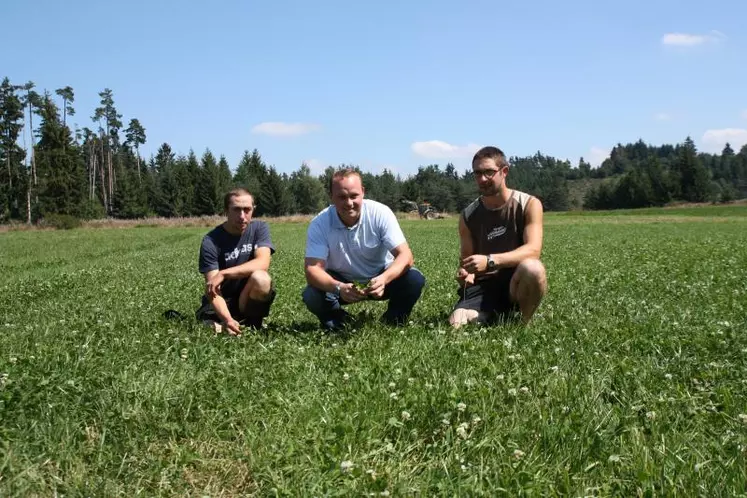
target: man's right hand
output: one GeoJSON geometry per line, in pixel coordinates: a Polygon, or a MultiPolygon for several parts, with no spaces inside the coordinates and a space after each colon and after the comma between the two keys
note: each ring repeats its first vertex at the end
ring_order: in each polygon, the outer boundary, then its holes
{"type": "Polygon", "coordinates": [[[457,272],[456,279],[461,285],[474,285],[474,281],[475,275],[472,273],[467,272],[464,268],[460,268],[457,272]]]}
{"type": "Polygon", "coordinates": [[[353,283],[349,283],[345,284],[340,284],[340,298],[346,302],[357,302],[367,298],[367,295],[363,292],[357,289],[353,283]]]}
{"type": "Polygon", "coordinates": [[[237,335],[241,335],[240,323],[232,318],[224,322],[224,324],[230,335],[236,336],[237,335]]]}
{"type": "Polygon", "coordinates": [[[220,291],[220,287],[224,279],[224,278],[221,272],[217,272],[207,279],[206,286],[206,295],[211,299],[215,297],[220,291]]]}

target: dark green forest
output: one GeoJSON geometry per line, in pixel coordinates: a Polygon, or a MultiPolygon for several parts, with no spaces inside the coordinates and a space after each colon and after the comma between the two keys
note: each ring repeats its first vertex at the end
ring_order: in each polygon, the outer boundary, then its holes
{"type": "MultiPolygon", "coordinates": [[[[100,91],[100,106],[92,110],[91,119],[96,128],[71,129],[70,118],[76,111],[74,90],[68,86],[51,91],[36,91],[34,83],[14,84],[4,77],[0,89],[0,222],[35,222],[52,216],[65,215],[81,219],[201,216],[222,213],[222,194],[233,186],[245,186],[256,198],[256,216],[271,216],[315,213],[327,204],[327,186],[335,167],[357,165],[329,165],[322,175],[315,176],[304,163],[289,175],[266,163],[257,149],[246,150],[235,168],[224,157],[209,150],[180,154],[163,141],[152,158],[141,157],[140,149],[147,141],[146,126],[134,117],[125,122],[116,107],[112,89],[100,91]]],[[[510,157],[509,186],[539,196],[548,212],[578,209],[610,209],[660,206],[673,202],[725,202],[747,196],[747,145],[735,152],[728,143],[720,154],[700,153],[689,136],[677,144],[650,145],[641,140],[612,148],[609,158],[595,169],[581,157],[576,165],[539,152],[527,157],[510,157]],[[580,198],[571,194],[573,185],[586,185],[580,198]]],[[[430,203],[437,211],[454,212],[462,209],[478,195],[469,170],[459,171],[450,163],[421,165],[416,174],[404,178],[385,169],[380,175],[361,171],[368,196],[401,211],[403,199],[430,203]]]]}

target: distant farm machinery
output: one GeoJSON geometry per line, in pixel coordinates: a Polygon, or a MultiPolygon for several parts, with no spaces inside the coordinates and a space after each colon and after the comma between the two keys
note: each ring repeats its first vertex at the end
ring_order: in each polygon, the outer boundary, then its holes
{"type": "Polygon", "coordinates": [[[408,213],[413,212],[411,213],[417,212],[420,218],[428,220],[435,219],[440,219],[445,217],[444,214],[440,213],[429,203],[425,201],[419,204],[413,201],[403,199],[401,202],[403,210],[408,213]]]}

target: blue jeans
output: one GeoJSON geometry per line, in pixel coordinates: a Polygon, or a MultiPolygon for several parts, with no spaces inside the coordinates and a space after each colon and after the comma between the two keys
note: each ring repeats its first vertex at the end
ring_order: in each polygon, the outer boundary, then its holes
{"type": "MultiPolygon", "coordinates": [[[[388,307],[382,317],[384,323],[392,325],[400,325],[406,322],[414,306],[420,297],[426,281],[425,276],[416,268],[412,267],[396,279],[390,282],[385,288],[382,300],[389,300],[388,307]]],[[[323,291],[308,285],[302,293],[302,298],[309,311],[317,317],[324,328],[329,329],[337,329],[344,325],[349,314],[341,307],[350,304],[334,294],[323,291]]],[[[346,283],[350,282],[335,272],[327,270],[327,273],[337,280],[346,283]]]]}

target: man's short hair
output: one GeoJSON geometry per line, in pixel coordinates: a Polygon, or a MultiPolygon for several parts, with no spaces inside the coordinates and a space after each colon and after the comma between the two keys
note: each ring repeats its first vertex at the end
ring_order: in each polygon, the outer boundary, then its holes
{"type": "Polygon", "coordinates": [[[476,152],[472,160],[473,165],[477,162],[486,159],[493,159],[498,167],[508,167],[509,164],[503,151],[495,146],[485,146],[476,152]]]}
{"type": "Polygon", "coordinates": [[[343,167],[336,170],[331,177],[328,187],[329,192],[331,193],[333,184],[335,180],[339,179],[343,179],[354,175],[358,176],[362,184],[362,177],[361,173],[357,167],[343,167]]]}
{"type": "Polygon", "coordinates": [[[254,204],[254,196],[250,192],[243,188],[239,187],[230,190],[225,194],[224,199],[224,210],[228,211],[231,199],[233,197],[248,195],[252,198],[252,204],[254,204]]]}

